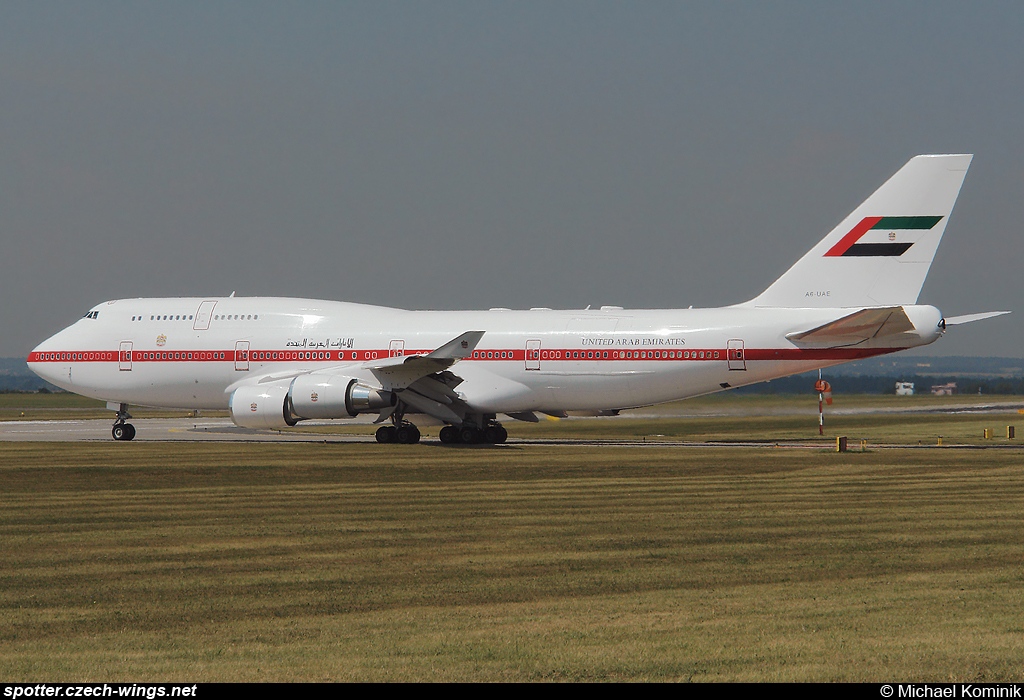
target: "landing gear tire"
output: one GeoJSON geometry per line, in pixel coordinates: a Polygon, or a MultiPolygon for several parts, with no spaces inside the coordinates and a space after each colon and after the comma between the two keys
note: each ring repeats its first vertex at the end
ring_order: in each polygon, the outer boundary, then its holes
{"type": "Polygon", "coordinates": [[[400,444],[414,444],[419,442],[420,438],[420,432],[416,426],[410,423],[400,426],[394,430],[394,440],[400,444]]]}
{"type": "Polygon", "coordinates": [[[481,442],[481,431],[474,427],[465,427],[460,430],[459,435],[460,442],[464,444],[475,444],[481,442]]]}
{"type": "Polygon", "coordinates": [[[136,432],[135,427],[126,421],[132,417],[128,411],[128,405],[122,402],[118,407],[115,421],[112,428],[112,436],[115,441],[130,441],[135,438],[136,432]]]}
{"type": "Polygon", "coordinates": [[[506,442],[508,435],[506,429],[499,424],[495,423],[490,425],[483,429],[470,425],[459,427],[450,425],[443,427],[439,433],[439,439],[444,444],[478,444],[482,443],[489,444],[501,444],[506,442]]]}
{"type": "Polygon", "coordinates": [[[483,441],[492,444],[502,444],[506,442],[508,436],[507,431],[502,425],[491,425],[484,430],[483,441]]]}
{"type": "Polygon", "coordinates": [[[419,429],[413,424],[409,423],[405,423],[399,426],[381,426],[376,432],[375,436],[378,443],[385,444],[389,443],[408,444],[415,444],[419,442],[421,435],[419,429]]]}
{"type": "Polygon", "coordinates": [[[124,423],[118,423],[113,426],[112,431],[112,437],[117,441],[132,441],[136,435],[136,430],[132,424],[124,423]]]}

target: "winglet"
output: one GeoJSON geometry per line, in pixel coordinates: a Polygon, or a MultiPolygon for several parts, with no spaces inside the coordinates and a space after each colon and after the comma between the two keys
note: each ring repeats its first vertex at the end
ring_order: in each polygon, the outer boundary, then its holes
{"type": "Polygon", "coordinates": [[[433,359],[443,359],[460,360],[471,356],[473,352],[485,333],[484,331],[467,331],[428,354],[425,357],[433,359]]]}
{"type": "Polygon", "coordinates": [[[389,390],[402,390],[420,378],[443,371],[460,360],[470,357],[483,336],[485,331],[467,331],[433,351],[425,355],[410,355],[403,357],[386,358],[365,363],[363,366],[372,371],[385,388],[389,390]]]}

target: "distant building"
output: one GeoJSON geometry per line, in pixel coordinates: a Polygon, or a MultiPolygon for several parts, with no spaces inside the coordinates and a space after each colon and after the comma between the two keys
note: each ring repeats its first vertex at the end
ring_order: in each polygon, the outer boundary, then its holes
{"type": "Polygon", "coordinates": [[[951,395],[955,394],[957,390],[957,384],[953,382],[941,385],[933,385],[931,388],[931,393],[938,396],[951,395]]]}
{"type": "Polygon", "coordinates": [[[895,393],[899,396],[907,396],[914,395],[915,391],[915,386],[913,382],[895,382],[895,393]]]}

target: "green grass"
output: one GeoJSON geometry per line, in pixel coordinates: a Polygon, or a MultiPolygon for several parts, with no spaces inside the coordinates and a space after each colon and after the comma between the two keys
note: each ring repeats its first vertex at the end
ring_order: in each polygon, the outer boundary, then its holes
{"type": "Polygon", "coordinates": [[[0,674],[9,681],[646,680],[992,681],[1018,679],[1024,662],[1023,472],[1019,450],[881,450],[840,455],[822,450],[528,445],[473,449],[352,444],[0,443],[0,674]]]}
{"type": "MultiPolygon", "coordinates": [[[[13,392],[0,394],[0,421],[23,420],[95,419],[100,418],[113,420],[113,412],[106,408],[105,402],[66,392],[42,393],[13,392]]],[[[191,413],[186,410],[173,410],[144,408],[132,406],[130,410],[132,415],[139,418],[187,416],[191,413]]],[[[207,411],[203,415],[228,415],[225,411],[207,411]]]]}
{"type": "MultiPolygon", "coordinates": [[[[529,425],[508,426],[513,437],[551,439],[577,437],[598,440],[638,440],[650,442],[680,441],[695,442],[802,442],[819,440],[817,414],[749,417],[740,416],[634,419],[620,417],[570,420],[529,425]]],[[[1006,440],[1008,424],[1024,431],[1024,416],[1015,412],[1002,414],[882,414],[826,416],[824,442],[833,443],[837,436],[847,436],[852,447],[864,439],[871,447],[885,444],[908,445],[935,445],[941,435],[944,445],[977,445],[1014,444],[1024,439],[1024,432],[1014,440],[1006,440]],[[987,427],[993,437],[986,440],[983,433],[987,427]]]]}
{"type": "MultiPolygon", "coordinates": [[[[823,444],[834,444],[836,436],[847,436],[851,449],[860,449],[860,441],[865,440],[870,447],[886,444],[905,445],[935,445],[941,435],[945,446],[1013,445],[1024,441],[1024,417],[1016,406],[1024,405],[1024,398],[1013,396],[987,397],[968,396],[940,397],[910,397],[860,396],[844,397],[840,407],[864,412],[842,414],[834,412],[840,405],[826,409],[824,438],[818,436],[817,400],[813,397],[732,396],[718,395],[627,412],[615,417],[573,417],[566,419],[545,418],[535,424],[509,420],[504,422],[512,439],[558,440],[579,438],[590,440],[660,442],[745,442],[754,441],[779,443],[819,441],[823,444]],[[1007,408],[989,413],[930,413],[926,409],[1005,404],[1007,408]],[[1008,441],[1006,427],[1011,425],[1022,430],[1016,439],[1008,441]],[[984,439],[985,428],[991,431],[990,439],[984,439]],[[885,412],[910,407],[913,411],[885,412]]],[[[376,427],[339,421],[329,426],[298,426],[290,432],[372,435],[376,427]]],[[[435,440],[437,427],[424,428],[425,439],[435,440]]]]}

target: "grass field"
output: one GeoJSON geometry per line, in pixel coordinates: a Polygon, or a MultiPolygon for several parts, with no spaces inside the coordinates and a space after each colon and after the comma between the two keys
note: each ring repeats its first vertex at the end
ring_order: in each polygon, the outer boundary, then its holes
{"type": "MultiPolygon", "coordinates": [[[[65,392],[44,393],[13,392],[0,394],[0,421],[23,420],[38,420],[112,418],[114,412],[106,408],[105,402],[65,392]]],[[[165,417],[189,415],[189,411],[140,408],[132,406],[132,416],[143,417],[165,417]]],[[[217,415],[227,415],[225,411],[217,415]]]]}
{"type": "MultiPolygon", "coordinates": [[[[628,412],[616,417],[546,420],[533,424],[505,420],[511,439],[539,440],[576,438],[599,441],[683,442],[727,442],[769,441],[784,446],[788,443],[819,440],[817,402],[813,397],[732,396],[718,395],[628,412]]],[[[877,396],[844,397],[843,407],[856,413],[826,412],[824,445],[833,444],[836,436],[847,436],[851,449],[860,449],[861,439],[871,446],[886,444],[915,446],[936,445],[940,436],[945,446],[1010,446],[1024,441],[1024,432],[1013,440],[1007,440],[1007,425],[1024,430],[1024,417],[1016,407],[1024,405],[1022,397],[916,397],[911,399],[877,396]],[[1001,404],[1007,408],[986,413],[926,411],[955,405],[969,409],[980,406],[997,406],[1001,404]],[[913,409],[906,412],[886,413],[895,409],[913,409]],[[986,428],[990,431],[990,439],[984,437],[986,428]]],[[[346,424],[340,420],[336,425],[307,427],[300,423],[293,431],[325,434],[340,433],[372,435],[376,426],[346,424]]],[[[436,440],[437,428],[424,428],[425,440],[436,440]]]]}
{"type": "MultiPolygon", "coordinates": [[[[724,393],[622,413],[618,417],[596,418],[543,419],[537,425],[507,419],[504,423],[513,439],[561,439],[577,437],[590,440],[636,440],[652,442],[684,441],[713,442],[772,441],[782,443],[818,439],[816,395],[799,396],[743,395],[724,393]]],[[[871,444],[934,445],[941,435],[944,445],[976,445],[1017,444],[1006,439],[1008,424],[1024,429],[1024,397],[999,395],[986,396],[968,395],[941,397],[922,395],[910,397],[854,395],[838,398],[836,406],[826,409],[825,444],[840,434],[849,437],[851,449],[858,449],[861,439],[871,444]],[[965,412],[927,412],[931,409],[998,407],[1002,404],[1006,409],[982,414],[965,412]],[[991,439],[984,439],[984,429],[990,429],[991,439]]],[[[67,393],[44,394],[0,394],[0,420],[110,419],[114,414],[101,402],[67,393]]],[[[321,434],[354,434],[372,436],[377,426],[340,420],[327,425],[309,425],[302,423],[286,432],[321,434]]],[[[132,407],[131,412],[137,418],[183,417],[191,412],[132,407]]],[[[424,440],[436,440],[437,426],[424,426],[424,440]]],[[[202,416],[227,416],[227,411],[203,411],[202,416]]]]}
{"type": "MultiPolygon", "coordinates": [[[[727,680],[976,681],[1019,680],[1024,666],[1024,455],[1017,449],[885,449],[839,454],[822,449],[524,445],[455,450],[434,445],[141,443],[0,443],[0,676],[10,681],[643,680],[727,680]]],[[[795,418],[807,438],[806,416],[721,417],[714,432],[764,434],[795,418]]],[[[595,432],[654,431],[644,419],[572,421],[595,432]]],[[[854,416],[868,433],[906,432],[904,416],[854,416]]],[[[680,419],[665,419],[654,430],[693,435],[708,429],[680,419]]],[[[995,427],[1004,417],[959,416],[969,438],[980,419],[995,427]]],[[[957,431],[945,416],[927,416],[949,434],[957,431]]],[[[558,422],[523,428],[556,431],[558,422]]]]}

